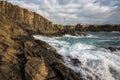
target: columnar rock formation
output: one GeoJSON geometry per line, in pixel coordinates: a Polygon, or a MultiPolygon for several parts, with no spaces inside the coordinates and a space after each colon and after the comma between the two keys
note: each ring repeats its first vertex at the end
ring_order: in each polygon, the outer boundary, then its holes
{"type": "Polygon", "coordinates": [[[27,30],[31,30],[35,32],[51,33],[54,33],[56,31],[53,25],[51,24],[53,23],[42,16],[34,12],[30,11],[26,10],[28,9],[20,8],[19,6],[11,4],[12,3],[8,3],[4,1],[1,1],[0,4],[0,12],[6,15],[10,20],[14,20],[13,22],[15,23],[12,25],[17,25],[26,29],[27,30]]]}
{"type": "Polygon", "coordinates": [[[64,62],[61,56],[57,54],[56,50],[43,41],[37,40],[34,39],[31,34],[39,32],[48,33],[55,32],[54,27],[53,27],[51,22],[39,15],[35,13],[29,11],[25,9],[15,6],[10,3],[5,2],[1,1],[0,4],[0,80],[81,80],[81,79],[78,74],[77,74],[73,71],[65,66],[63,63],[64,62]]]}

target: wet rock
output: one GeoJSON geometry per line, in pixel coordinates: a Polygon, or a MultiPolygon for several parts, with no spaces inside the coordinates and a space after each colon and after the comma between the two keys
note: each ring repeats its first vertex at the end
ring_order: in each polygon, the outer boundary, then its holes
{"type": "Polygon", "coordinates": [[[81,63],[78,59],[72,58],[71,57],[71,61],[72,65],[76,66],[80,66],[81,64],[81,63]]]}
{"type": "Polygon", "coordinates": [[[120,78],[120,72],[117,72],[114,68],[110,67],[109,70],[113,77],[117,80],[119,80],[120,78]]]}
{"type": "Polygon", "coordinates": [[[77,58],[72,58],[71,56],[67,56],[69,60],[69,62],[70,64],[78,67],[81,66],[82,62],[81,64],[81,60],[80,62],[77,58]]]}
{"type": "MultiPolygon", "coordinates": [[[[82,80],[84,79],[80,78],[80,76],[73,71],[68,68],[68,69],[63,65],[60,63],[54,63],[50,65],[52,69],[53,72],[57,74],[55,74],[57,77],[53,76],[52,78],[48,78],[48,80],[50,79],[51,80],[82,80]]],[[[51,74],[49,75],[50,77],[51,75],[51,74]]],[[[53,74],[52,74],[52,75],[53,75],[53,74]]]]}
{"type": "Polygon", "coordinates": [[[112,52],[116,51],[120,51],[120,48],[113,47],[109,47],[106,49],[108,49],[112,52]]]}
{"type": "Polygon", "coordinates": [[[27,10],[3,1],[1,1],[0,4],[0,80],[82,80],[80,77],[80,76],[70,69],[63,64],[64,62],[61,56],[57,54],[56,50],[52,47],[43,41],[37,40],[35,40],[32,36],[32,34],[43,30],[44,33],[54,32],[54,30],[55,29],[51,28],[51,23],[47,20],[41,16],[35,13],[31,12],[27,10]],[[50,24],[49,25],[49,26],[46,25],[50,24]],[[33,26],[34,24],[34,28],[33,26]]]}

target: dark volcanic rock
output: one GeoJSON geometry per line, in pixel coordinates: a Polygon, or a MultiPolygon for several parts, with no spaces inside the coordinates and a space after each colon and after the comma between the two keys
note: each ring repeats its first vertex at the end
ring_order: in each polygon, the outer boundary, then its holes
{"type": "Polygon", "coordinates": [[[113,47],[109,47],[106,49],[108,49],[112,52],[116,51],[120,51],[120,48],[113,47]]]}
{"type": "Polygon", "coordinates": [[[31,34],[34,32],[41,31],[43,30],[43,32],[48,33],[52,31],[54,31],[55,30],[51,28],[51,25],[46,27],[46,24],[44,23],[49,23],[49,21],[48,21],[37,14],[35,13],[30,12],[17,6],[13,6],[12,4],[5,2],[1,1],[3,2],[0,2],[0,80],[81,80],[81,79],[78,74],[77,74],[73,71],[64,65],[64,61],[63,61],[61,56],[57,54],[56,50],[43,41],[37,40],[34,39],[31,34]],[[33,21],[34,23],[35,21],[35,25],[41,24],[42,26],[39,27],[37,26],[32,27],[33,24],[34,25],[33,21]],[[28,18],[31,16],[33,16],[34,14],[34,18],[30,19],[28,18]],[[25,12],[24,13],[24,14],[21,13],[25,12]],[[41,20],[40,22],[38,21],[41,20]]]}

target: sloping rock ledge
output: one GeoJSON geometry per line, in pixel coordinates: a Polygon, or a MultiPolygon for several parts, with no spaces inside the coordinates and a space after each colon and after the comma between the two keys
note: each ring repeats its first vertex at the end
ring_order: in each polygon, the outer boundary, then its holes
{"type": "MultiPolygon", "coordinates": [[[[22,17],[18,17],[16,20],[17,16],[13,16],[7,15],[14,13],[15,15],[14,10],[15,10],[19,9],[20,11],[19,7],[15,8],[16,7],[11,4],[6,2],[1,1],[3,2],[0,2],[0,80],[82,80],[79,75],[64,65],[64,62],[61,56],[57,54],[56,50],[43,41],[37,40],[36,40],[30,35],[31,31],[32,33],[36,31],[44,29],[44,33],[46,31],[45,28],[43,29],[43,25],[42,26],[40,29],[36,27],[34,31],[33,28],[28,28],[32,25],[29,26],[29,23],[27,23],[27,19],[22,19],[22,17]],[[7,12],[3,12],[3,11],[7,11],[2,9],[6,9],[8,10],[7,12]],[[10,5],[11,5],[11,7],[7,7],[10,5]],[[26,23],[22,23],[25,21],[26,21],[26,23]],[[3,5],[6,4],[8,5],[3,5]],[[10,11],[13,10],[12,12],[10,11]],[[18,21],[19,20],[21,21],[18,21]]],[[[49,21],[45,21],[43,23],[47,22],[49,21]]],[[[48,32],[50,32],[48,29],[47,27],[48,32]]],[[[44,27],[46,27],[45,24],[44,27]]],[[[52,31],[55,29],[51,30],[52,31]]]]}

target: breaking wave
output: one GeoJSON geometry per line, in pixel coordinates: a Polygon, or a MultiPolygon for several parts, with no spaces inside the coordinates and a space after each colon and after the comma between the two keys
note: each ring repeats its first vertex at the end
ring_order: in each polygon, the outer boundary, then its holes
{"type": "MultiPolygon", "coordinates": [[[[104,42],[106,39],[101,38],[99,37],[93,38],[93,36],[88,37],[84,37],[76,36],[66,35],[62,37],[47,37],[38,35],[34,35],[35,40],[36,39],[39,39],[45,41],[56,49],[59,54],[62,55],[65,61],[65,65],[69,67],[79,74],[85,80],[120,80],[120,51],[112,52],[109,50],[103,47],[99,46],[98,42],[102,43],[100,41],[100,40],[104,42]]],[[[106,45],[107,47],[107,44],[106,45]]]]}

